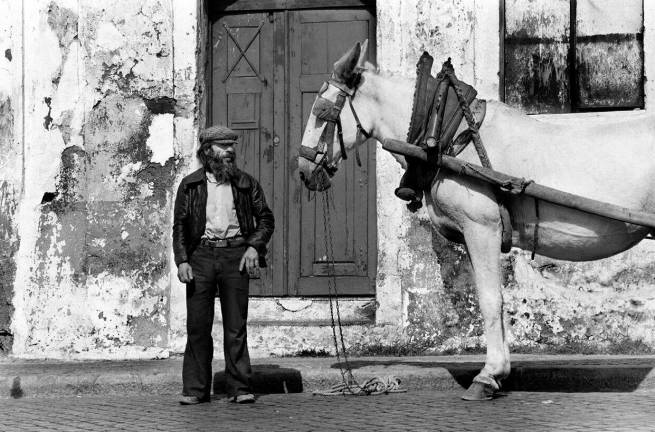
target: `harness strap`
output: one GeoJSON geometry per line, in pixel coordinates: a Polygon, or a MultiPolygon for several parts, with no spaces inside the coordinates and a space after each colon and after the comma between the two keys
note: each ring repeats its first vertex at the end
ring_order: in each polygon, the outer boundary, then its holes
{"type": "Polygon", "coordinates": [[[311,147],[305,146],[301,146],[299,150],[299,156],[310,161],[315,162],[319,154],[323,154],[322,153],[311,147]]]}
{"type": "Polygon", "coordinates": [[[479,135],[475,119],[472,114],[470,108],[462,91],[459,81],[455,75],[453,70],[449,69],[444,72],[448,76],[457,96],[461,108],[468,125],[471,130],[474,145],[483,167],[487,168],[491,168],[491,164],[489,158],[479,135]]]}
{"type": "Polygon", "coordinates": [[[359,148],[360,136],[363,135],[366,140],[370,138],[370,134],[366,131],[365,131],[355,110],[352,103],[352,97],[348,99],[352,114],[355,119],[357,127],[357,134],[355,147],[356,161],[358,166],[361,167],[362,165],[360,156],[359,152],[359,148]]]}
{"type": "Polygon", "coordinates": [[[335,121],[337,128],[338,139],[340,147],[341,156],[343,160],[347,160],[348,159],[343,138],[343,132],[342,125],[340,117],[338,117],[335,121]]]}
{"type": "Polygon", "coordinates": [[[536,220],[533,233],[533,245],[531,256],[531,260],[534,260],[536,252],[538,246],[539,234],[539,221],[540,217],[539,212],[539,199],[535,197],[534,199],[535,207],[535,212],[536,220]]]}
{"type": "Polygon", "coordinates": [[[323,131],[319,140],[319,148],[325,149],[324,151],[327,156],[327,160],[331,162],[333,159],[333,144],[334,138],[335,122],[326,122],[325,127],[323,131]]]}
{"type": "MultiPolygon", "coordinates": [[[[473,131],[470,127],[463,131],[452,141],[450,146],[445,150],[445,154],[452,156],[458,156],[467,146],[473,140],[473,131]]],[[[476,119],[475,130],[478,131],[481,126],[486,115],[486,100],[475,99],[471,105],[471,108],[476,119]]]]}

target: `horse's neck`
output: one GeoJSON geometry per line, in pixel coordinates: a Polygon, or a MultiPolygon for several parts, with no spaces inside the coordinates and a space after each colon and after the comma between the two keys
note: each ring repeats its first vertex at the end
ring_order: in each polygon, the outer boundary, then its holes
{"type": "Polygon", "coordinates": [[[359,88],[354,102],[360,99],[362,113],[361,118],[364,127],[370,129],[373,137],[379,140],[386,138],[405,139],[408,131],[411,114],[414,86],[414,80],[383,74],[378,74],[371,72],[364,72],[364,83],[359,88]]]}

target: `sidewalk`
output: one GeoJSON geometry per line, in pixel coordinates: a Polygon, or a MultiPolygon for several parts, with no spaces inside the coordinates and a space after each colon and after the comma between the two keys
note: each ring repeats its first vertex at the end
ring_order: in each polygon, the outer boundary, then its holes
{"type": "MultiPolygon", "coordinates": [[[[43,396],[93,394],[178,394],[181,389],[182,357],[173,357],[161,360],[109,361],[73,361],[25,360],[6,358],[0,359],[0,399],[43,396]]],[[[504,383],[504,390],[511,391],[596,392],[625,392],[655,389],[655,356],[512,355],[512,374],[504,383]]],[[[468,386],[483,364],[484,356],[478,355],[456,356],[378,357],[348,358],[357,382],[362,383],[372,377],[394,376],[402,380],[402,387],[411,390],[460,391],[468,386]]],[[[339,364],[334,357],[314,358],[272,358],[253,359],[253,387],[257,393],[293,393],[323,390],[342,381],[339,364]]],[[[224,380],[222,361],[214,361],[214,393],[221,393],[224,380]]]]}

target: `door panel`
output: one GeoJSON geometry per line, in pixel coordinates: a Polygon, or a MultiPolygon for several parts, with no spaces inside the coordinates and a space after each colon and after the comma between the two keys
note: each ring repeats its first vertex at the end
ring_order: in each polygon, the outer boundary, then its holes
{"type": "MultiPolygon", "coordinates": [[[[374,293],[375,259],[375,220],[374,182],[369,182],[370,168],[374,166],[374,147],[362,149],[361,155],[365,165],[360,168],[355,165],[354,157],[343,163],[333,180],[332,189],[333,204],[330,204],[330,221],[327,217],[321,194],[314,196],[303,193],[296,168],[291,174],[291,187],[296,189],[289,213],[290,218],[289,239],[300,246],[300,255],[289,255],[289,276],[290,292],[299,295],[328,295],[328,250],[331,242],[334,257],[338,293],[365,295],[374,293]],[[325,237],[325,227],[328,223],[331,228],[331,236],[325,237]]],[[[373,16],[366,10],[291,11],[289,20],[290,32],[290,117],[292,142],[299,143],[317,92],[323,82],[329,78],[333,63],[357,41],[370,40],[369,46],[375,47],[375,41],[373,16]]]]}
{"type": "MultiPolygon", "coordinates": [[[[220,18],[212,24],[212,86],[213,90],[211,119],[213,124],[225,124],[240,134],[240,142],[235,146],[238,166],[259,180],[270,206],[274,195],[274,172],[275,152],[273,139],[274,123],[274,76],[275,57],[274,40],[275,24],[267,13],[251,13],[253,14],[231,15],[220,18]]],[[[251,281],[250,289],[251,295],[284,295],[283,283],[273,284],[274,269],[281,265],[276,258],[283,245],[279,235],[271,242],[267,259],[270,267],[260,272],[260,278],[251,281]]]]}

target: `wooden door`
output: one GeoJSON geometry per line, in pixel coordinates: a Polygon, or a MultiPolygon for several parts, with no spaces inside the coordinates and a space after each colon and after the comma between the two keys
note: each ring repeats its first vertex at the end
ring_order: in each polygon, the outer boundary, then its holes
{"type": "MultiPolygon", "coordinates": [[[[290,293],[298,295],[328,295],[328,248],[331,240],[334,255],[338,294],[363,295],[374,294],[376,263],[375,150],[370,145],[361,152],[363,167],[357,167],[354,157],[343,163],[333,180],[332,189],[334,207],[330,209],[332,235],[326,241],[323,200],[320,195],[309,196],[299,182],[297,168],[291,172],[291,195],[289,215],[289,275],[290,293]]],[[[290,61],[290,140],[297,145],[301,140],[304,127],[318,90],[331,74],[334,62],[358,41],[369,39],[369,46],[375,47],[375,35],[374,16],[367,9],[305,10],[292,12],[289,19],[290,61]]]]}
{"type": "MultiPolygon", "coordinates": [[[[223,16],[212,23],[212,67],[211,78],[213,91],[210,117],[213,124],[224,124],[240,134],[240,142],[234,147],[237,154],[237,165],[246,172],[254,176],[260,183],[270,206],[280,223],[281,205],[283,201],[275,198],[283,196],[282,187],[277,191],[275,165],[282,159],[277,150],[279,139],[275,134],[276,126],[283,127],[283,116],[276,112],[275,93],[276,79],[284,79],[276,68],[277,64],[284,64],[284,54],[282,48],[282,59],[277,58],[279,53],[275,43],[276,29],[276,19],[272,13],[248,13],[223,16]]],[[[270,244],[267,259],[269,267],[260,271],[260,277],[250,282],[251,295],[284,295],[282,264],[279,258],[282,254],[283,244],[280,229],[276,231],[270,244]]]]}
{"type": "MultiPolygon", "coordinates": [[[[212,22],[211,111],[209,118],[212,124],[225,124],[241,134],[241,142],[236,148],[239,166],[259,180],[276,219],[276,228],[267,259],[270,265],[251,286],[251,296],[328,295],[323,216],[320,196],[310,201],[300,181],[297,166],[298,148],[307,118],[318,89],[331,72],[333,62],[356,42],[368,38],[373,52],[375,45],[374,14],[363,8],[308,10],[291,10],[278,8],[276,3],[272,3],[271,11],[264,13],[250,9],[240,10],[237,2],[212,22]]],[[[363,167],[358,167],[351,161],[341,167],[334,182],[333,241],[339,294],[374,295],[374,280],[376,267],[375,162],[374,147],[361,152],[363,167]]]]}

